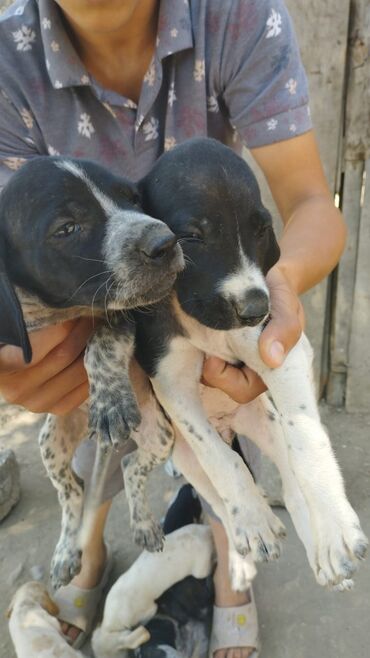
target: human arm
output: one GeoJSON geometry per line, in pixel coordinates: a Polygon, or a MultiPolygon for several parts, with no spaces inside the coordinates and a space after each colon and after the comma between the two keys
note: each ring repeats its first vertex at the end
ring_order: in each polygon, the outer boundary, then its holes
{"type": "MultiPolygon", "coordinates": [[[[271,367],[277,367],[291,348],[295,345],[304,327],[304,317],[299,295],[315,285],[332,271],[339,259],[345,245],[346,229],[341,213],[335,206],[324,175],[314,135],[311,130],[303,135],[252,150],[253,157],[264,173],[284,224],[283,234],[280,240],[281,258],[266,276],[271,295],[271,320],[261,334],[259,346],[262,358],[271,367]],[[277,342],[283,348],[275,347],[275,357],[270,350],[277,342]]],[[[203,379],[206,384],[223,390],[238,402],[248,402],[265,390],[265,386],[255,373],[246,367],[237,369],[216,358],[211,358],[204,364],[203,379]]]]}

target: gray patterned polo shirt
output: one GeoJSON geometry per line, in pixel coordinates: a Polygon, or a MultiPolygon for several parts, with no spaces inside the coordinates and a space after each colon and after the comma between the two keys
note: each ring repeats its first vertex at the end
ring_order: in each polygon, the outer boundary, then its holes
{"type": "Polygon", "coordinates": [[[211,135],[239,152],[243,143],[250,148],[273,143],[308,131],[311,127],[308,104],[307,83],[291,22],[283,0],[160,0],[156,49],[151,63],[145,75],[138,104],[101,86],[84,67],[65,29],[58,5],[52,0],[18,0],[0,17],[0,187],[24,161],[38,154],[59,154],[96,160],[115,172],[135,180],[144,175],[162,152],[191,137],[211,135]]]}

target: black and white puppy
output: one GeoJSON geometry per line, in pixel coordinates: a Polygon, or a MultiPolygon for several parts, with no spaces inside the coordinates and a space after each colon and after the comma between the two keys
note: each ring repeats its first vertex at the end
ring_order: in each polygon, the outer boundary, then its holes
{"type": "MultiPolygon", "coordinates": [[[[183,264],[183,256],[174,234],[164,223],[145,214],[140,206],[140,199],[137,187],[126,179],[116,177],[104,168],[93,162],[51,157],[38,157],[25,164],[11,179],[2,192],[0,201],[0,342],[22,347],[25,361],[30,362],[32,356],[28,332],[70,318],[93,314],[106,320],[93,336],[86,351],[85,364],[89,376],[90,390],[89,429],[105,442],[115,444],[125,440],[140,422],[140,414],[130,382],[128,368],[134,345],[133,326],[124,316],[123,310],[155,302],[167,294],[183,264]]],[[[64,417],[48,416],[40,436],[41,454],[48,473],[57,490],[62,509],[62,532],[53,558],[52,581],[55,587],[66,584],[80,568],[80,548],[77,544],[77,532],[80,526],[82,503],[82,489],[73,476],[70,463],[77,444],[87,433],[87,409],[80,409],[64,417]]]]}
{"type": "MultiPolygon", "coordinates": [[[[269,214],[262,204],[256,179],[247,164],[230,149],[213,140],[195,139],[178,146],[163,155],[140,184],[145,209],[163,220],[180,240],[187,265],[177,279],[172,297],[153,306],[150,316],[137,314],[137,358],[150,377],[156,397],[196,456],[203,472],[189,465],[180,441],[174,444],[174,461],[185,476],[210,503],[224,525],[229,539],[231,576],[235,589],[244,589],[253,575],[251,560],[266,560],[278,557],[284,528],[263,499],[242,459],[226,445],[206,417],[213,414],[216,424],[249,436],[275,461],[281,472],[286,504],[306,549],[311,566],[320,585],[350,587],[350,579],[366,551],[367,541],[361,530],[358,518],[346,497],[341,475],[327,435],[321,423],[316,402],[311,370],[312,350],[304,334],[279,368],[269,369],[259,356],[258,339],[270,312],[269,294],[264,276],[280,257],[269,214]],[[212,401],[218,392],[206,391],[201,399],[199,384],[205,353],[220,357],[231,363],[246,363],[260,375],[269,389],[273,404],[266,394],[250,405],[233,405],[227,395],[220,399],[218,410],[212,409],[212,401]]],[[[132,513],[132,524],[137,540],[149,548],[156,548],[150,528],[152,523],[144,492],[144,479],[153,465],[168,455],[173,445],[173,436],[167,436],[167,445],[152,432],[150,443],[124,459],[126,490],[132,513]]],[[[142,439],[136,435],[140,447],[142,439]]]]}

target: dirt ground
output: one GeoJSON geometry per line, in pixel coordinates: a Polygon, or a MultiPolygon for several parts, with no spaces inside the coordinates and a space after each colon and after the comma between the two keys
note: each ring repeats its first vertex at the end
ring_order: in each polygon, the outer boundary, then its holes
{"type": "MultiPolygon", "coordinates": [[[[277,563],[259,567],[255,588],[263,646],[261,658],[311,658],[318,655],[327,658],[368,658],[370,654],[369,620],[370,616],[370,572],[369,561],[364,564],[356,579],[356,588],[352,593],[338,594],[324,591],[316,583],[307,564],[304,551],[295,534],[286,513],[283,509],[280,513],[288,530],[283,555],[277,563]]],[[[37,445],[37,434],[43,418],[0,403],[0,449],[9,447],[15,451],[20,465],[22,494],[20,502],[0,525],[0,658],[14,658],[4,613],[13,592],[19,585],[28,580],[41,577],[46,583],[50,558],[58,535],[60,515],[55,493],[44,472],[37,445]]],[[[350,500],[359,514],[365,531],[370,536],[370,415],[351,415],[323,406],[322,411],[324,419],[329,428],[336,453],[342,467],[350,500]]],[[[107,530],[107,538],[114,550],[116,562],[113,580],[126,569],[137,553],[130,538],[127,509],[123,493],[115,499],[107,530]]],[[[151,480],[151,501],[160,516],[180,481],[170,478],[161,470],[151,480]]],[[[83,650],[87,656],[91,655],[88,647],[83,650]]]]}

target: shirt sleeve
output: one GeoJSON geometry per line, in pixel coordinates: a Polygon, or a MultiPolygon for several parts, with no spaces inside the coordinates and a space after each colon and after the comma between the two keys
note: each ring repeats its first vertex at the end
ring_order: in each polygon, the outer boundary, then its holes
{"type": "Polygon", "coordinates": [[[248,148],[256,147],[273,143],[290,138],[308,131],[312,126],[308,101],[308,85],[292,23],[283,0],[239,0],[233,4],[233,15],[226,28],[220,70],[222,94],[230,122],[248,148]]]}
{"type": "Polygon", "coordinates": [[[33,137],[34,119],[29,111],[25,110],[21,113],[16,108],[5,91],[0,89],[0,192],[15,170],[19,169],[25,161],[39,154],[33,137]]]}

